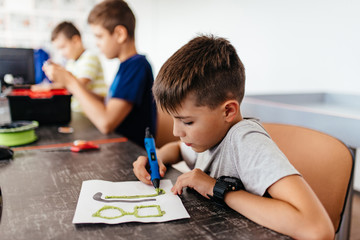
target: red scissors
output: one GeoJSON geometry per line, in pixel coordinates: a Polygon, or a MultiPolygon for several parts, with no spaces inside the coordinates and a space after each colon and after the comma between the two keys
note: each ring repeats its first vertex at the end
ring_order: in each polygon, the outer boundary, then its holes
{"type": "Polygon", "coordinates": [[[60,152],[64,151],[69,152],[67,151],[76,152],[83,152],[93,150],[98,150],[100,149],[99,145],[92,143],[94,142],[83,140],[77,140],[73,142],[73,144],[69,147],[61,148],[49,149],[44,151],[51,152],[60,152]]]}
{"type": "Polygon", "coordinates": [[[97,145],[90,141],[80,140],[76,140],[70,148],[71,151],[74,152],[81,152],[91,150],[98,150],[100,148],[99,145],[97,145]]]}

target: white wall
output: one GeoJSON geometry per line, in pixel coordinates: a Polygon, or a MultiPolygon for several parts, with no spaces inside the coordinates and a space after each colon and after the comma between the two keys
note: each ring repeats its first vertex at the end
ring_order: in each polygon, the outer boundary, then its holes
{"type": "MultiPolygon", "coordinates": [[[[139,52],[147,55],[153,67],[155,77],[164,61],[179,48],[200,33],[209,33],[228,38],[238,51],[240,57],[245,64],[247,77],[246,89],[247,93],[295,92],[308,91],[323,91],[353,93],[360,94],[359,68],[360,62],[360,1],[350,0],[213,0],[127,0],[137,18],[136,41],[139,52]]],[[[94,4],[101,0],[0,0],[0,46],[44,47],[51,51],[51,45],[49,41],[51,29],[60,21],[66,19],[75,22],[83,34],[83,38],[88,47],[96,49],[94,39],[86,22],[87,14],[94,4]]],[[[103,58],[107,82],[111,82],[119,61],[108,61],[103,58]]]]}
{"type": "Polygon", "coordinates": [[[164,61],[180,47],[199,33],[211,33],[227,38],[233,43],[246,67],[247,79],[246,87],[248,93],[279,92],[322,91],[360,93],[359,69],[360,59],[360,1],[320,0],[304,0],[300,1],[286,0],[196,0],[128,0],[137,18],[137,43],[139,52],[146,53],[151,62],[156,75],[164,61]]]}

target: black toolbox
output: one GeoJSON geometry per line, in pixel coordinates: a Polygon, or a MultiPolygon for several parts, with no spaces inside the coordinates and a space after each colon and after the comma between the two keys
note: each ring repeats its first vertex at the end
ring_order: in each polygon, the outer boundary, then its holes
{"type": "Polygon", "coordinates": [[[66,124],[70,122],[71,118],[71,94],[65,89],[54,89],[43,91],[33,91],[30,89],[14,89],[7,96],[9,104],[11,119],[12,121],[23,120],[35,120],[42,124],[66,124]]]}

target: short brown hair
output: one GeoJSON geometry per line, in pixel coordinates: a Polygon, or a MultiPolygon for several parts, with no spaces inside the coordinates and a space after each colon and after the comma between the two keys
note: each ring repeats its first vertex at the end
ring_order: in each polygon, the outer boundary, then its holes
{"type": "Polygon", "coordinates": [[[119,0],[105,0],[94,7],[91,11],[88,17],[88,24],[98,24],[102,26],[106,29],[112,34],[116,26],[121,25],[127,29],[128,35],[133,40],[135,36],[135,17],[132,11],[126,2],[119,0]]]}
{"type": "Polygon", "coordinates": [[[162,109],[168,112],[175,112],[189,93],[193,93],[196,98],[196,106],[207,106],[213,109],[228,99],[236,99],[240,104],[244,96],[245,80],[245,72],[244,67],[234,48],[227,39],[211,36],[199,36],[190,41],[171,56],[164,64],[161,68],[154,83],[153,90],[154,96],[157,103],[162,109]]]}
{"type": "Polygon", "coordinates": [[[53,29],[53,30],[51,34],[51,41],[53,41],[57,38],[60,33],[64,34],[64,36],[68,39],[72,39],[73,36],[77,35],[81,37],[81,35],[79,31],[74,25],[74,24],[70,22],[65,21],[60,23],[53,29]]]}

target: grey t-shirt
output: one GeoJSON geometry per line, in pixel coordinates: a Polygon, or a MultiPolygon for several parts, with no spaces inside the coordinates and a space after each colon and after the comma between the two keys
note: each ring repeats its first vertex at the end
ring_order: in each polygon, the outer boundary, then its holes
{"type": "Polygon", "coordinates": [[[239,178],[243,183],[247,191],[260,196],[264,195],[265,191],[274,183],[284,177],[295,174],[299,174],[297,170],[293,167],[283,153],[279,149],[269,136],[260,123],[253,119],[244,119],[232,127],[228,132],[224,139],[216,146],[206,151],[196,155],[195,167],[200,169],[207,173],[212,177],[217,178],[221,176],[230,176],[239,178]]]}

